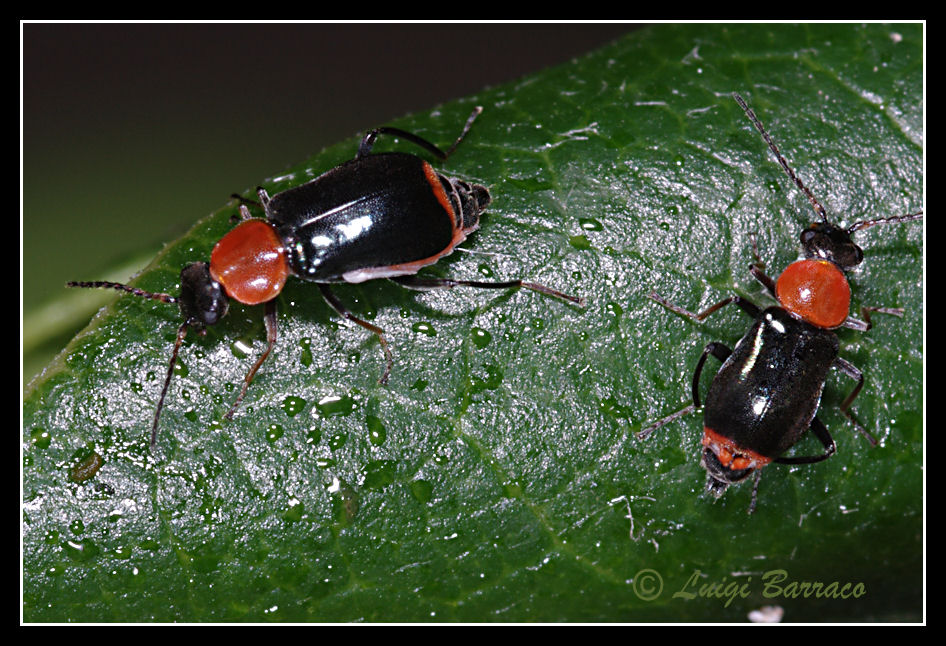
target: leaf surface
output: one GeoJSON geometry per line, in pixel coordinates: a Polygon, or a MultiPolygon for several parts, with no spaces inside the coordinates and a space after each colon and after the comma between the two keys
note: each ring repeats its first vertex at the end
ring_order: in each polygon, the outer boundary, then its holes
{"type": "MultiPolygon", "coordinates": [[[[708,341],[735,344],[750,322],[730,307],[697,326],[647,299],[652,290],[695,312],[733,293],[767,303],[749,272],[752,233],[771,275],[798,256],[797,234],[814,216],[729,93],[744,95],[798,174],[836,220],[844,222],[920,211],[923,192],[923,46],[921,25],[745,25],[655,25],[561,67],[392,123],[445,146],[452,142],[474,104],[486,109],[442,172],[486,184],[495,200],[465,245],[424,274],[482,280],[527,279],[587,298],[584,310],[526,290],[407,291],[385,281],[337,287],[336,294],[356,314],[387,330],[396,362],[387,387],[378,385],[384,357],[374,336],[340,322],[311,285],[292,279],[279,299],[279,342],[232,421],[222,420],[265,342],[260,309],[239,307],[204,337],[188,336],[165,406],[156,451],[149,448],[150,425],[179,321],[174,307],[120,294],[27,389],[23,411],[23,619],[39,621],[739,621],[764,604],[782,606],[787,621],[919,620],[922,604],[923,341],[923,225],[877,226],[856,234],[867,259],[851,276],[854,304],[905,308],[902,319],[878,315],[870,332],[839,331],[843,356],[864,371],[866,384],[851,410],[883,443],[872,449],[838,410],[855,383],[839,373],[829,377],[819,413],[840,447],[834,458],[813,466],[765,468],[755,515],[747,516],[751,484],[733,487],[716,503],[702,495],[705,474],[699,463],[699,415],[689,415],[639,442],[635,432],[686,404],[694,364],[708,341]],[[796,593],[804,582],[862,585],[866,593],[841,599],[796,593]]],[[[230,203],[166,248],[133,283],[144,290],[176,292],[180,267],[208,255],[238,209],[230,203]]],[[[262,185],[273,195],[354,157],[355,136],[262,185]]],[[[409,143],[380,139],[377,148],[415,151],[409,143]]],[[[808,435],[796,448],[809,454],[821,449],[808,435]]]]}

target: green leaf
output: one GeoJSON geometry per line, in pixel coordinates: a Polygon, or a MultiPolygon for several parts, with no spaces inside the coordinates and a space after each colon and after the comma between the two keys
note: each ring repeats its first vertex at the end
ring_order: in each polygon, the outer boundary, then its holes
{"type": "MultiPolygon", "coordinates": [[[[579,60],[395,123],[444,146],[453,141],[474,104],[486,109],[443,172],[487,184],[494,198],[478,232],[427,274],[473,279],[529,279],[588,299],[584,310],[526,290],[411,292],[381,280],[335,290],[350,310],[387,330],[396,362],[387,387],[378,385],[384,358],[374,335],[340,323],[311,285],[292,279],[279,300],[279,342],[232,421],[222,420],[265,341],[260,308],[238,308],[204,337],[188,336],[169,392],[155,450],[149,447],[150,425],[179,320],[175,307],[119,294],[30,386],[23,405],[23,617],[27,621],[741,621],[761,606],[781,606],[786,621],[920,620],[922,603],[923,342],[922,224],[877,226],[856,234],[867,260],[851,277],[855,304],[905,308],[903,318],[878,315],[870,332],[839,331],[843,356],[864,371],[866,384],[851,410],[883,443],[872,449],[838,410],[854,383],[842,374],[829,378],[819,414],[839,444],[837,456],[813,466],[765,468],[755,515],[747,516],[751,483],[733,487],[716,503],[702,495],[698,415],[689,415],[639,442],[635,432],[686,404],[695,361],[708,341],[736,342],[750,322],[730,307],[697,326],[647,299],[652,290],[693,311],[734,293],[766,301],[749,272],[752,232],[771,274],[798,254],[797,234],[813,214],[729,94],[737,90],[748,100],[790,163],[834,218],[843,222],[919,211],[923,192],[922,25],[742,25],[651,26],[579,60]],[[808,595],[791,582],[847,585],[847,599],[808,595]],[[776,590],[770,572],[782,570],[787,578],[776,590]]],[[[180,267],[207,256],[237,208],[231,203],[166,248],[133,283],[146,290],[176,292],[180,267]]],[[[354,156],[356,136],[262,185],[273,195],[354,156]]],[[[380,140],[378,149],[412,149],[408,143],[380,140]]],[[[805,436],[797,450],[819,452],[817,440],[805,436]]]]}

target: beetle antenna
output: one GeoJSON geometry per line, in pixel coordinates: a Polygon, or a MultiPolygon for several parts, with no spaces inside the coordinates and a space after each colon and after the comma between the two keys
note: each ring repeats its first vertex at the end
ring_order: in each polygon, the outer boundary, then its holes
{"type": "Polygon", "coordinates": [[[167,303],[178,303],[177,298],[165,293],[154,293],[145,291],[138,288],[123,284],[109,281],[70,281],[66,283],[66,287],[87,288],[109,288],[127,292],[134,295],[154,300],[158,300],[167,303]]]}
{"type": "MultiPolygon", "coordinates": [[[[177,303],[179,299],[165,293],[148,292],[128,285],[109,281],[68,281],[66,287],[87,288],[108,288],[126,292],[138,296],[167,303],[177,303]]],[[[155,446],[157,429],[166,394],[168,390],[178,356],[180,348],[189,326],[186,321],[179,327],[169,366],[159,399],[153,422],[150,443],[153,450],[155,446]]]]}
{"type": "Polygon", "coordinates": [[[923,211],[913,214],[895,216],[855,222],[846,230],[849,235],[857,231],[865,229],[878,224],[899,223],[922,219],[923,211]]]}
{"type": "Polygon", "coordinates": [[[796,185],[808,198],[817,214],[821,217],[823,222],[827,223],[828,219],[824,208],[808,189],[795,174],[779,151],[777,147],[764,128],[762,124],[755,114],[739,94],[734,92],[732,96],[745,112],[753,124],[760,133],[774,154],[778,162],[796,185]]]}

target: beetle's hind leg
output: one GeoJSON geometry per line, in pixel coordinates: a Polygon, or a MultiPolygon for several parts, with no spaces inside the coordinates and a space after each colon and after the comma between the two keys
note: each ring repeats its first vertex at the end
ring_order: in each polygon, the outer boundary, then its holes
{"type": "Polygon", "coordinates": [[[427,140],[413,133],[392,127],[382,127],[376,128],[366,133],[359,147],[356,158],[364,157],[370,153],[378,136],[384,134],[400,137],[421,147],[435,155],[439,160],[446,160],[454,151],[467,134],[475,120],[482,111],[483,107],[477,106],[468,119],[460,135],[446,152],[427,140]]]}
{"type": "Polygon", "coordinates": [[[497,282],[474,281],[429,277],[423,277],[415,275],[394,276],[390,279],[405,287],[418,290],[441,289],[450,289],[457,286],[465,286],[492,289],[504,289],[522,287],[576,304],[583,307],[586,303],[583,298],[569,295],[541,284],[520,280],[497,282]]]}

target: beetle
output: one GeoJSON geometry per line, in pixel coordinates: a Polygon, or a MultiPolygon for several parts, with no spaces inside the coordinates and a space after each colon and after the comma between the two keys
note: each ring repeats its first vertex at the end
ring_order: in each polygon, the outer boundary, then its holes
{"type": "Polygon", "coordinates": [[[849,316],[851,291],[845,273],[863,261],[863,250],[851,240],[853,233],[878,224],[904,223],[922,218],[921,213],[859,221],[846,228],[829,222],[825,209],[792,170],[751,108],[736,92],[732,96],[761,135],[790,179],[807,197],[819,219],[800,233],[804,257],[788,266],[776,281],[766,275],[757,251],[749,272],[779,304],[763,309],[744,297],[732,295],[696,315],[652,292],[648,297],[670,310],[699,323],[728,304],[735,304],[755,321],[733,350],[718,341],[706,345],[697,363],[692,382],[693,403],[637,432],[642,441],[658,428],[700,407],[699,380],[709,354],[722,363],[706,394],[701,464],[707,472],[706,491],[718,499],[728,487],[755,474],[749,514],[755,510],[762,468],[771,463],[795,465],[817,463],[831,457],[838,447],[817,413],[828,372],[833,366],[858,382],[839,408],[855,427],[875,446],[878,441],[850,414],[849,407],[864,385],[864,373],[839,355],[839,342],[834,330],[842,326],[865,332],[871,328],[871,311],[902,316],[901,308],[862,307],[863,321],[849,316]],[[819,455],[785,456],[809,427],[825,450],[819,455]]]}
{"type": "Polygon", "coordinates": [[[231,418],[245,396],[253,378],[271,352],[277,340],[277,299],[290,275],[317,285],[324,300],[342,317],[376,334],[387,361],[379,382],[386,385],[394,361],[384,330],[350,313],[330,290],[330,283],[357,283],[385,277],[413,290],[446,289],[461,286],[496,289],[522,287],[583,306],[584,300],[536,283],[519,280],[489,282],[417,276],[418,271],[449,254],[479,227],[480,216],[492,200],[487,187],[441,174],[420,156],[402,152],[371,153],[379,135],[401,137],[444,161],[457,149],[483,108],[475,108],[458,137],[446,152],[418,135],[393,127],[378,127],[364,134],[355,158],[303,184],[271,196],[262,188],[257,189],[258,202],[233,194],[239,202],[240,222],[214,245],[209,262],[193,262],[181,270],[179,296],[150,292],[125,284],[106,281],[70,281],[66,286],[81,288],[109,288],[180,306],[182,318],[152,424],[151,445],[155,445],[159,419],[183,339],[191,328],[200,336],[225,316],[231,299],[246,305],[264,304],[267,347],[245,376],[241,391],[224,418],[231,418]],[[262,208],[266,218],[253,218],[250,206],[262,208]]]}

